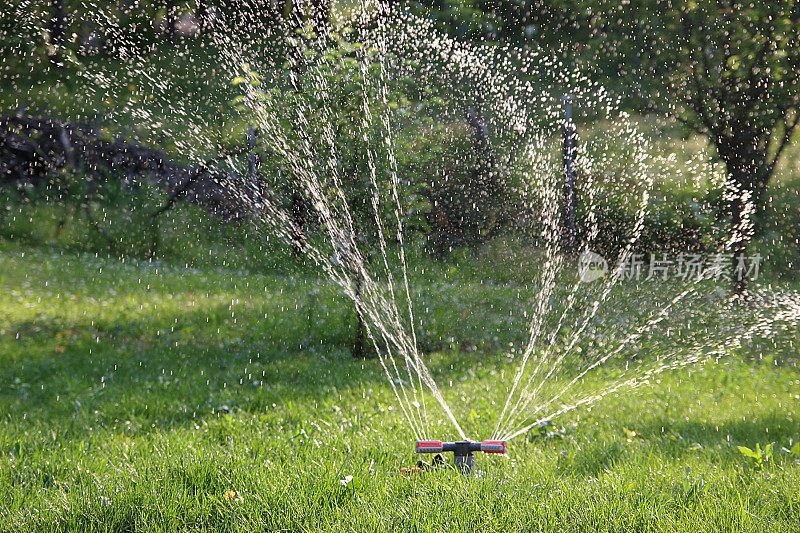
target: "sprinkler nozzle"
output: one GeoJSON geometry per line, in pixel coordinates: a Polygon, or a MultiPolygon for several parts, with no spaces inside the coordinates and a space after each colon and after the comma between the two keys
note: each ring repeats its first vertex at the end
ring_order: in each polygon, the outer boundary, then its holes
{"type": "Polygon", "coordinates": [[[474,452],[480,451],[485,453],[498,454],[503,454],[507,453],[507,445],[506,441],[498,440],[485,440],[481,442],[468,440],[453,442],[431,441],[416,441],[415,453],[431,453],[454,452],[454,462],[457,468],[468,474],[472,469],[474,456],[474,452]]]}
{"type": "Polygon", "coordinates": [[[507,442],[502,440],[485,440],[481,442],[481,451],[485,453],[498,454],[503,454],[507,453],[507,442]]]}

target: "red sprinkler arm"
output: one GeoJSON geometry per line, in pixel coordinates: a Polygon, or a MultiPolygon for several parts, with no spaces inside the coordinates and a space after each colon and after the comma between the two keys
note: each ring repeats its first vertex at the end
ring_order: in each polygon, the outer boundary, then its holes
{"type": "MultiPolygon", "coordinates": [[[[467,440],[452,442],[444,442],[440,441],[426,440],[426,441],[416,441],[415,451],[418,453],[430,453],[439,454],[443,452],[454,452],[454,466],[468,476],[471,472],[473,467],[474,453],[480,451],[485,453],[498,454],[504,454],[507,452],[506,441],[496,440],[486,440],[482,442],[467,440]]],[[[441,462],[441,456],[439,456],[439,462],[441,462]]]]}
{"type": "Polygon", "coordinates": [[[507,445],[506,441],[500,440],[485,440],[481,442],[481,449],[484,453],[499,454],[507,454],[507,445]]]}
{"type": "Polygon", "coordinates": [[[443,447],[444,443],[441,441],[416,441],[415,452],[418,453],[439,453],[443,452],[443,447]]]}

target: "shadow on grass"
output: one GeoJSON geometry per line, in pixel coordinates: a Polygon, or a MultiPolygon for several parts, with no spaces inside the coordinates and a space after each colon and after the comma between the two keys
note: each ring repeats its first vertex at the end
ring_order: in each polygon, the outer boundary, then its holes
{"type": "MultiPolygon", "coordinates": [[[[700,453],[705,461],[719,466],[746,465],[750,462],[738,451],[737,446],[755,448],[757,443],[763,448],[773,442],[774,462],[793,461],[797,458],[780,452],[781,446],[785,446],[800,434],[800,422],[784,414],[768,414],[762,418],[757,415],[752,420],[728,419],[716,424],[700,421],[684,421],[671,424],[662,434],[660,421],[654,420],[648,425],[638,427],[642,434],[632,439],[594,441],[586,435],[576,434],[576,445],[563,450],[558,460],[558,470],[562,475],[597,477],[625,462],[637,462],[644,458],[661,462],[684,462],[700,453]]],[[[556,446],[540,441],[539,445],[555,451],[556,446]]]]}
{"type": "Polygon", "coordinates": [[[297,404],[318,402],[324,407],[334,393],[358,396],[363,388],[385,389],[386,379],[377,360],[354,360],[349,353],[354,331],[347,310],[328,316],[327,320],[307,320],[296,313],[278,312],[281,302],[258,303],[232,312],[225,304],[180,314],[177,324],[172,311],[131,320],[111,323],[92,321],[88,318],[73,322],[54,316],[8,324],[5,335],[0,335],[0,350],[9,364],[0,365],[0,404],[7,413],[51,424],[62,435],[78,436],[94,426],[147,432],[176,427],[193,426],[206,417],[238,411],[257,413],[274,406],[283,406],[288,424],[305,419],[297,404]]]}

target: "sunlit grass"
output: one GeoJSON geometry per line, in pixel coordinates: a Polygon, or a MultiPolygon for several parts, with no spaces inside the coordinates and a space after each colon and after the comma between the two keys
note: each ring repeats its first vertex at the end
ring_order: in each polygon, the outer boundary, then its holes
{"type": "MultiPolygon", "coordinates": [[[[405,477],[399,468],[414,465],[413,440],[376,361],[355,361],[348,355],[353,310],[329,288],[316,281],[212,269],[190,270],[167,264],[137,264],[3,245],[0,261],[0,361],[0,529],[12,531],[49,530],[378,530],[643,530],[790,530],[797,527],[799,465],[790,443],[800,439],[800,376],[790,367],[744,363],[736,358],[664,375],[639,391],[611,396],[587,410],[574,411],[543,430],[511,442],[509,458],[477,457],[482,474],[468,479],[447,471],[405,477]],[[761,469],[736,447],[775,444],[775,456],[761,469]]],[[[434,352],[428,357],[440,384],[468,432],[477,438],[495,423],[509,368],[504,350],[434,352]]],[[[453,436],[444,422],[431,431],[453,436]]]]}

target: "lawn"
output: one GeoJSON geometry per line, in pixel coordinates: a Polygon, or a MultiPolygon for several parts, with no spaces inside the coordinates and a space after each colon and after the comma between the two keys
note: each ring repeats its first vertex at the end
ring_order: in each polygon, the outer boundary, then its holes
{"type": "MultiPolygon", "coordinates": [[[[606,398],[591,408],[571,412],[543,430],[511,441],[508,458],[477,456],[479,474],[468,478],[449,470],[407,475],[399,469],[414,465],[413,439],[376,360],[354,361],[348,353],[355,323],[351,307],[325,283],[308,274],[290,275],[115,259],[0,242],[0,530],[5,531],[374,531],[791,531],[800,528],[800,420],[800,376],[793,365],[771,360],[769,352],[734,356],[661,375],[645,387],[606,398]],[[759,459],[742,454],[739,445],[760,451],[759,459]]],[[[506,338],[471,349],[433,332],[425,344],[430,365],[463,424],[477,433],[494,423],[507,382],[506,338]]],[[[451,286],[443,297],[473,301],[476,337],[484,324],[503,328],[524,284],[512,279],[501,283],[451,286]]],[[[446,303],[439,303],[440,322],[449,322],[446,303]]],[[[469,330],[467,322],[458,322],[458,332],[469,330]]],[[[441,437],[454,437],[443,423],[441,437]]]]}

